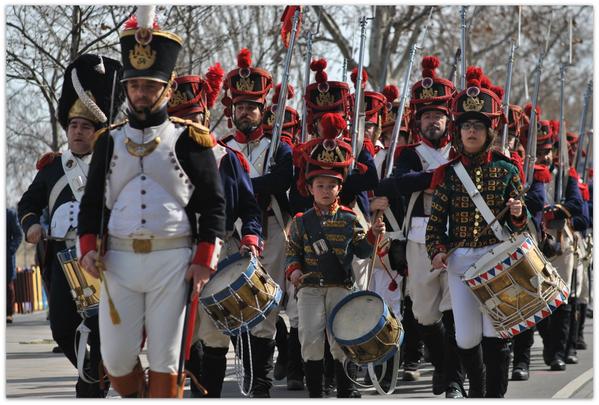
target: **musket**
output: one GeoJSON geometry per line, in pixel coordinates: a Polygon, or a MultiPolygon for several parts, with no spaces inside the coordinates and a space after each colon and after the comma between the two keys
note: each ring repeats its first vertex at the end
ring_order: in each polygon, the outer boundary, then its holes
{"type": "MultiPolygon", "coordinates": [[[[503,100],[503,110],[505,114],[509,116],[509,104],[510,98],[513,69],[514,57],[516,49],[519,47],[520,34],[521,20],[521,8],[519,5],[518,22],[518,28],[517,41],[511,40],[510,54],[509,56],[507,68],[507,76],[505,88],[505,94],[503,100]]],[[[501,148],[502,152],[507,151],[507,144],[509,125],[509,118],[505,124],[504,124],[501,141],[501,148]]]]}
{"type": "Polygon", "coordinates": [[[310,31],[306,31],[306,38],[307,42],[306,49],[306,60],[304,74],[304,82],[305,84],[303,102],[303,107],[301,121],[302,121],[300,137],[300,142],[302,143],[306,142],[307,134],[307,103],[305,97],[307,87],[309,83],[310,73],[310,65],[312,57],[312,50],[313,36],[319,33],[320,21],[320,11],[316,31],[314,32],[310,31]]]}
{"type": "Polygon", "coordinates": [[[524,167],[526,181],[526,185],[530,186],[533,180],[534,166],[536,155],[536,141],[537,135],[536,112],[536,108],[538,100],[540,82],[543,66],[543,61],[547,51],[553,17],[553,12],[552,12],[545,42],[545,46],[540,54],[536,69],[535,67],[536,73],[533,97],[531,101],[532,107],[528,135],[524,167]]]}
{"type": "Polygon", "coordinates": [[[449,75],[447,77],[451,82],[455,82],[456,78],[457,70],[459,61],[460,61],[462,51],[460,47],[458,47],[455,52],[454,59],[449,75]]]}
{"type": "MultiPolygon", "coordinates": [[[[588,83],[585,92],[584,96],[583,109],[582,109],[579,127],[579,133],[577,153],[573,165],[577,170],[578,173],[582,173],[578,170],[581,162],[581,158],[583,143],[586,133],[586,123],[588,111],[588,108],[590,104],[590,99],[592,92],[593,82],[592,78],[588,83]]],[[[592,142],[589,138],[589,144],[592,142]]]]}
{"type": "Polygon", "coordinates": [[[593,132],[591,128],[590,133],[589,140],[587,144],[586,154],[584,162],[583,171],[584,169],[583,178],[583,182],[587,184],[588,174],[588,161],[591,151],[592,142],[593,136],[592,137],[593,132]]]}
{"type": "Polygon", "coordinates": [[[558,168],[556,181],[557,197],[556,201],[562,202],[564,198],[564,186],[567,180],[568,170],[570,166],[569,161],[564,113],[564,90],[566,67],[566,63],[560,65],[560,103],[559,134],[558,168]]]}
{"type": "Polygon", "coordinates": [[[434,6],[431,6],[426,24],[423,31],[422,30],[420,41],[411,47],[409,57],[409,63],[403,79],[403,85],[397,117],[393,128],[389,150],[386,156],[385,163],[386,164],[385,169],[384,178],[390,177],[393,170],[395,150],[397,146],[402,120],[407,99],[408,90],[410,83],[410,78],[415,58],[416,52],[422,48],[425,40],[430,23],[434,6]]]}
{"type": "Polygon", "coordinates": [[[461,68],[462,68],[460,84],[460,91],[465,89],[466,83],[466,35],[467,37],[466,29],[467,31],[466,22],[466,12],[467,6],[461,6],[460,10],[461,26],[461,43],[460,47],[462,51],[461,54],[461,68]]]}
{"type": "Polygon", "coordinates": [[[275,117],[275,121],[271,138],[271,144],[268,152],[267,161],[267,173],[270,172],[275,164],[275,156],[279,145],[283,122],[285,115],[287,97],[289,74],[290,64],[294,46],[296,41],[297,28],[301,13],[301,5],[294,12],[291,35],[285,59],[285,66],[281,86],[280,94],[276,109],[275,117]]]}
{"type": "Polygon", "coordinates": [[[364,108],[364,91],[362,87],[362,80],[365,42],[366,36],[366,25],[369,18],[362,16],[360,20],[361,31],[360,32],[360,43],[357,74],[355,87],[354,100],[354,113],[351,131],[351,139],[352,153],[354,158],[350,167],[350,172],[355,168],[357,157],[362,148],[365,119],[364,108]]]}

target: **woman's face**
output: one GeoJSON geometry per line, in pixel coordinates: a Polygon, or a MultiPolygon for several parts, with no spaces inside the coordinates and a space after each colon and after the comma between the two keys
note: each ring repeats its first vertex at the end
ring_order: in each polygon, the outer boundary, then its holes
{"type": "Polygon", "coordinates": [[[482,121],[471,119],[460,124],[460,134],[462,143],[464,147],[464,151],[467,153],[472,154],[480,152],[484,147],[487,137],[487,126],[482,121]]]}

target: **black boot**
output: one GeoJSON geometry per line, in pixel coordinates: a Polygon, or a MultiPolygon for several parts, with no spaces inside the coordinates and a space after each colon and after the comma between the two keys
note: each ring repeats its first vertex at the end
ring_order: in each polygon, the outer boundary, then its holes
{"type": "Polygon", "coordinates": [[[304,390],[304,382],[303,384],[304,374],[303,363],[301,355],[301,347],[298,336],[298,328],[290,328],[287,344],[288,353],[287,360],[287,390],[304,390]]]}
{"type": "Polygon", "coordinates": [[[428,349],[431,362],[435,368],[433,375],[433,395],[439,395],[445,392],[446,388],[444,372],[444,356],[445,334],[445,329],[442,320],[432,325],[419,325],[420,333],[425,345],[428,349]]]}
{"type": "Polygon", "coordinates": [[[462,398],[466,396],[464,388],[463,390],[464,374],[463,366],[462,364],[457,349],[457,344],[455,338],[455,327],[454,322],[453,313],[450,309],[449,311],[444,311],[442,319],[444,325],[445,331],[444,369],[446,389],[445,390],[446,398],[462,398]]]}
{"type": "Polygon", "coordinates": [[[510,356],[509,340],[497,338],[483,337],[482,341],[483,355],[483,359],[486,371],[486,398],[503,398],[507,391],[510,356]]]}
{"type": "MultiPolygon", "coordinates": [[[[243,350],[243,362],[245,378],[244,383],[245,388],[250,390],[251,397],[260,398],[270,398],[269,392],[272,385],[272,381],[269,374],[273,367],[273,357],[275,345],[274,339],[264,338],[260,338],[250,335],[251,355],[252,362],[250,366],[249,348],[247,342],[247,334],[242,334],[243,350]],[[250,378],[250,372],[252,375],[252,386],[249,388],[250,378]]],[[[235,347],[237,347],[237,339],[240,337],[232,337],[235,347]]]]}
{"type": "MultiPolygon", "coordinates": [[[[199,380],[201,379],[203,350],[203,346],[200,340],[198,340],[191,345],[190,352],[190,356],[189,360],[185,361],[185,369],[189,371],[193,376],[199,380]]],[[[202,393],[192,382],[190,385],[191,398],[199,398],[204,397],[202,393]]]]}
{"type": "Polygon", "coordinates": [[[565,364],[576,364],[578,363],[576,347],[576,343],[578,339],[579,324],[580,318],[580,306],[577,302],[577,299],[572,297],[568,300],[571,307],[570,323],[568,339],[566,349],[565,364]]]}
{"type": "Polygon", "coordinates": [[[276,346],[278,353],[274,368],[274,372],[273,375],[275,380],[280,380],[284,379],[287,375],[288,343],[288,333],[286,324],[282,317],[278,316],[276,324],[276,333],[275,338],[276,346]]]}
{"type": "Polygon", "coordinates": [[[402,380],[407,381],[417,381],[420,377],[419,367],[424,355],[424,345],[421,338],[418,324],[412,312],[412,301],[408,295],[405,299],[403,318],[402,325],[404,329],[404,340],[401,346],[403,373],[402,380]]]}
{"type": "Polygon", "coordinates": [[[550,328],[553,339],[553,347],[552,356],[550,364],[551,371],[561,371],[566,369],[566,365],[565,361],[566,355],[566,349],[569,333],[571,309],[570,304],[566,304],[564,303],[554,311],[552,315],[550,316],[551,320],[550,328]]]}
{"type": "Polygon", "coordinates": [[[511,379],[515,381],[524,381],[529,379],[529,371],[531,348],[534,342],[534,332],[535,328],[533,327],[517,335],[513,339],[513,369],[511,379]]]}
{"type": "Polygon", "coordinates": [[[330,352],[330,347],[327,339],[325,339],[324,364],[324,393],[326,396],[330,396],[334,393],[336,385],[335,376],[335,362],[330,352]]]}
{"type": "Polygon", "coordinates": [[[352,377],[353,380],[355,380],[357,373],[357,366],[348,363],[348,372],[349,376],[345,372],[343,365],[340,361],[334,360],[335,373],[335,377],[337,382],[337,398],[360,398],[361,395],[352,382],[349,377],[352,377]]]}
{"type": "Polygon", "coordinates": [[[586,342],[584,340],[584,327],[586,318],[587,308],[587,303],[581,303],[580,306],[578,329],[578,337],[576,343],[576,349],[581,350],[586,350],[587,348],[586,342]]]}
{"type": "Polygon", "coordinates": [[[306,384],[310,398],[323,398],[323,391],[322,386],[323,382],[323,360],[318,360],[316,361],[307,361],[304,363],[305,371],[306,384]]]}
{"type": "Polygon", "coordinates": [[[543,344],[543,348],[542,352],[544,363],[549,366],[553,357],[553,348],[554,344],[553,341],[553,337],[551,334],[551,315],[539,321],[536,325],[536,328],[540,335],[542,339],[543,344]]]}
{"type": "MultiPolygon", "coordinates": [[[[223,382],[225,377],[227,361],[226,356],[229,348],[215,348],[207,346],[204,346],[202,362],[205,366],[200,374],[199,382],[208,392],[205,397],[212,398],[220,398],[221,396],[223,382]]],[[[192,398],[193,396],[194,390],[197,391],[193,383],[191,384],[192,398]]]]}
{"type": "Polygon", "coordinates": [[[486,380],[486,373],[485,366],[483,362],[483,356],[480,343],[476,346],[469,349],[462,349],[458,347],[458,351],[469,380],[469,387],[468,398],[485,398],[486,380]]]}

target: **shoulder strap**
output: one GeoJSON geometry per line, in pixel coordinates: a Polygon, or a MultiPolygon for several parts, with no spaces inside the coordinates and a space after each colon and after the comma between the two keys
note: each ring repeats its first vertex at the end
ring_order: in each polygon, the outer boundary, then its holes
{"type": "Polygon", "coordinates": [[[66,177],[70,187],[76,200],[80,202],[84,192],[87,179],[87,173],[89,169],[88,164],[77,158],[67,149],[61,156],[62,166],[66,177]]]}
{"type": "Polygon", "coordinates": [[[416,202],[422,191],[418,191],[411,194],[406,213],[402,226],[401,232],[404,238],[407,239],[407,235],[411,224],[411,219],[413,210],[416,202]]]}
{"type": "MultiPolygon", "coordinates": [[[[495,220],[495,217],[491,210],[478,190],[466,170],[462,163],[459,160],[453,167],[456,174],[464,186],[470,197],[487,223],[488,224],[495,220]]],[[[497,238],[502,241],[509,239],[509,235],[500,224],[497,220],[491,227],[492,230],[497,238]]]]}

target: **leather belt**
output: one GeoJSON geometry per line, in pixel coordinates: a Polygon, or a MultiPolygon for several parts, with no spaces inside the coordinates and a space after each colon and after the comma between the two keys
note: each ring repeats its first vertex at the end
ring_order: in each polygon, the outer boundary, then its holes
{"type": "Polygon", "coordinates": [[[126,239],[110,236],[108,239],[108,250],[124,251],[144,254],[156,251],[167,250],[181,248],[190,248],[192,245],[191,237],[187,236],[174,238],[148,239],[126,239]]]}

